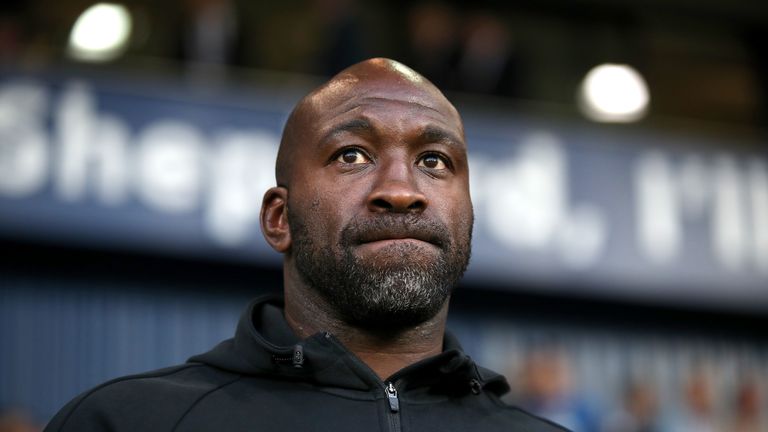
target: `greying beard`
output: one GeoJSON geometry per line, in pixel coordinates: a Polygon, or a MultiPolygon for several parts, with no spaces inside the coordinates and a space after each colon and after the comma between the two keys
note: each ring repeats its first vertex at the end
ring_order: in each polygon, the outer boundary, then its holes
{"type": "Polygon", "coordinates": [[[324,247],[315,244],[307,227],[294,212],[288,211],[296,267],[304,282],[322,296],[341,320],[350,325],[373,330],[382,329],[394,330],[415,326],[433,318],[445,303],[453,287],[461,277],[467,266],[470,252],[471,222],[469,222],[467,238],[450,241],[450,236],[444,227],[435,223],[422,223],[446,240],[435,258],[418,260],[409,258],[425,258],[424,249],[412,244],[392,245],[386,254],[391,258],[372,263],[364,263],[354,255],[348,240],[349,235],[343,235],[339,245],[324,247]],[[398,262],[388,263],[393,256],[402,257],[398,262]]]}

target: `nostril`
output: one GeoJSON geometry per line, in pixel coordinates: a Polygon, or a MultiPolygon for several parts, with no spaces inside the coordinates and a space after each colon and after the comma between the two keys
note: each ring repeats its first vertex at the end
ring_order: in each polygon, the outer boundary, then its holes
{"type": "Polygon", "coordinates": [[[423,201],[419,200],[415,201],[410,205],[408,207],[409,210],[423,210],[425,206],[425,204],[423,201]]]}
{"type": "Polygon", "coordinates": [[[409,184],[390,182],[383,186],[379,187],[368,196],[367,203],[368,209],[373,212],[418,213],[424,211],[428,205],[428,201],[425,196],[414,188],[409,184]]]}
{"type": "Polygon", "coordinates": [[[371,204],[376,207],[381,208],[388,209],[392,209],[393,206],[387,201],[383,199],[374,199],[371,204]]]}

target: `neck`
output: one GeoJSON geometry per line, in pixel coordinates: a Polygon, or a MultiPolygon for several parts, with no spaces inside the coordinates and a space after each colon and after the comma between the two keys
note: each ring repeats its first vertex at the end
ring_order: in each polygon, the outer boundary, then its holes
{"type": "Polygon", "coordinates": [[[292,330],[302,339],[321,331],[331,332],[352,352],[376,373],[380,379],[385,380],[396,372],[414,363],[442,352],[448,304],[447,300],[435,317],[414,327],[393,330],[381,329],[373,330],[351,326],[339,319],[328,304],[310,288],[286,274],[285,279],[285,317],[292,330]]]}

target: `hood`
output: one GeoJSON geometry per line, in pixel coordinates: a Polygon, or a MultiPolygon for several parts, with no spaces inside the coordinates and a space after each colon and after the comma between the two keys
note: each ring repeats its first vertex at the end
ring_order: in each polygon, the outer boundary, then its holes
{"type": "MultiPolygon", "coordinates": [[[[240,318],[234,338],[222,342],[209,352],[189,358],[189,362],[202,363],[237,374],[270,377],[280,379],[308,381],[319,385],[360,390],[382,387],[383,383],[373,371],[351,352],[334,336],[327,332],[319,332],[305,339],[298,338],[289,327],[283,315],[283,299],[278,296],[265,296],[254,299],[240,318]]],[[[408,366],[386,380],[399,382],[403,390],[413,387],[428,387],[445,392],[490,391],[499,395],[507,392],[509,387],[504,377],[492,371],[477,366],[462,350],[458,342],[449,332],[445,333],[443,353],[408,366]]]]}

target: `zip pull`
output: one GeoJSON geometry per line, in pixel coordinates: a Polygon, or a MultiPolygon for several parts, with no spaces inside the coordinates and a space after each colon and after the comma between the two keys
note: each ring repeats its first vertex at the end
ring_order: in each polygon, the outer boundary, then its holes
{"type": "Polygon", "coordinates": [[[390,382],[385,386],[385,390],[388,399],[390,408],[392,412],[399,412],[399,401],[397,391],[392,382],[390,382]]]}

